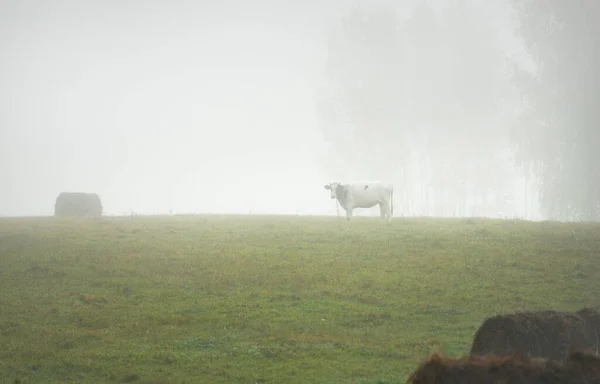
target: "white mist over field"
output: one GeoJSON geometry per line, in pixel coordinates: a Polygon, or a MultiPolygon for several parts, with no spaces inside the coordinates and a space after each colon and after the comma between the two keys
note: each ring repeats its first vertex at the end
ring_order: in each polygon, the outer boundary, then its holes
{"type": "MultiPolygon", "coordinates": [[[[322,186],[329,181],[381,180],[401,184],[396,163],[382,171],[367,159],[361,168],[335,154],[335,146],[324,138],[318,105],[327,76],[326,67],[331,47],[329,42],[357,2],[328,0],[321,2],[263,1],[254,2],[128,1],[75,1],[10,0],[0,3],[0,178],[0,216],[52,215],[55,197],[62,191],[99,193],[106,214],[141,213],[239,213],[336,214],[336,206],[322,186]]],[[[522,47],[514,35],[507,1],[495,0],[482,5],[472,1],[474,12],[491,24],[507,57],[522,55],[522,47]]],[[[471,214],[490,215],[497,213],[535,218],[536,213],[523,204],[528,188],[508,157],[504,161],[513,180],[509,183],[510,198],[501,204],[486,203],[486,210],[472,210],[471,214]]],[[[411,181],[396,193],[417,195],[407,204],[397,194],[396,215],[436,214],[422,190],[419,167],[410,166],[411,181]]],[[[362,1],[362,9],[393,5],[400,17],[408,15],[416,2],[362,1]]],[[[407,145],[392,134],[375,138],[383,143],[398,143],[397,151],[404,151],[407,145]]],[[[428,2],[438,13],[447,2],[439,0],[428,2]]],[[[377,208],[355,213],[378,215],[377,208]]],[[[391,76],[382,65],[382,76],[391,76]]]]}

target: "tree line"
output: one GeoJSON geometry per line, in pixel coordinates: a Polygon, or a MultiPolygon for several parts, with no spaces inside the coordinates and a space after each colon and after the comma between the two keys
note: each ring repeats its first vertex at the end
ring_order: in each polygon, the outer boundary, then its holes
{"type": "Polygon", "coordinates": [[[354,8],[345,14],[338,29],[330,36],[325,70],[326,78],[318,105],[322,134],[330,145],[332,161],[338,159],[338,170],[351,170],[343,178],[361,174],[394,181],[402,210],[406,213],[442,216],[483,215],[493,210],[508,211],[518,195],[525,205],[525,212],[537,209],[544,218],[559,220],[600,220],[600,154],[600,109],[597,105],[599,51],[598,37],[600,3],[589,0],[570,2],[558,0],[509,0],[515,15],[516,34],[523,42],[534,69],[526,68],[508,55],[501,46],[498,35],[470,1],[447,0],[442,10],[430,7],[426,1],[419,1],[408,16],[399,16],[394,9],[384,7],[354,8]]]}

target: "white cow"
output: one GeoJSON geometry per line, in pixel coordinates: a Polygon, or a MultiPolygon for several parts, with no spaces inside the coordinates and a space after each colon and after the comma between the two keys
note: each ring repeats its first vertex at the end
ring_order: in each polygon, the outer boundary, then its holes
{"type": "Polygon", "coordinates": [[[354,208],[370,208],[376,205],[380,206],[380,216],[383,221],[387,217],[388,221],[391,221],[393,213],[393,185],[389,184],[384,184],[377,182],[362,182],[347,184],[343,184],[339,182],[332,182],[323,187],[331,192],[331,199],[337,198],[338,202],[346,212],[347,221],[351,219],[354,208]]]}

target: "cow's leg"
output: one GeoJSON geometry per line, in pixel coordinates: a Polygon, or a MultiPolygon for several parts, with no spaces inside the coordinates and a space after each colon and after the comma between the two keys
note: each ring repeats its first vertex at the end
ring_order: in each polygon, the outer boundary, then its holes
{"type": "Polygon", "coordinates": [[[353,213],[353,209],[352,208],[348,208],[347,210],[346,208],[346,217],[348,221],[351,219],[353,213]]]}
{"type": "Polygon", "coordinates": [[[380,213],[380,217],[381,221],[385,221],[387,208],[386,207],[384,203],[379,203],[380,213]]]}
{"type": "Polygon", "coordinates": [[[386,210],[388,221],[389,222],[393,221],[392,220],[391,203],[387,203],[389,204],[386,204],[386,210]]]}
{"type": "Polygon", "coordinates": [[[388,222],[391,222],[391,217],[392,219],[390,204],[385,203],[381,203],[380,205],[381,219],[385,221],[387,219],[388,222]]]}

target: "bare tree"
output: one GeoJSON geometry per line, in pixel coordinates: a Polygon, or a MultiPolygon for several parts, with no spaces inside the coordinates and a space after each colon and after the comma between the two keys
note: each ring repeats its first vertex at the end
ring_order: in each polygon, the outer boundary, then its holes
{"type": "Polygon", "coordinates": [[[600,30],[598,19],[600,3],[593,1],[566,2],[558,0],[512,0],[520,16],[520,34],[537,67],[533,74],[520,70],[515,71],[514,81],[524,93],[526,107],[513,136],[519,152],[519,162],[527,169],[536,173],[543,212],[547,218],[565,220],[600,220],[600,151],[600,111],[597,104],[600,82],[598,68],[600,64],[600,45],[597,40],[600,30]]]}

